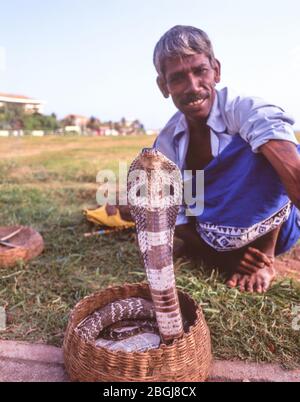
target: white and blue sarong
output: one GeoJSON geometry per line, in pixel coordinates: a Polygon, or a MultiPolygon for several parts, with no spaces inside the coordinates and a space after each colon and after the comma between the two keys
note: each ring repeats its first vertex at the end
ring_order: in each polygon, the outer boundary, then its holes
{"type": "MultiPolygon", "coordinates": [[[[241,248],[251,243],[260,237],[282,225],[277,242],[275,252],[276,256],[287,251],[300,239],[300,213],[291,202],[277,173],[265,157],[252,151],[248,143],[243,140],[240,136],[236,135],[228,146],[204,168],[204,210],[202,214],[196,217],[196,225],[198,233],[205,242],[217,251],[228,251],[241,248]]],[[[297,147],[300,153],[300,146],[297,147]]]]}

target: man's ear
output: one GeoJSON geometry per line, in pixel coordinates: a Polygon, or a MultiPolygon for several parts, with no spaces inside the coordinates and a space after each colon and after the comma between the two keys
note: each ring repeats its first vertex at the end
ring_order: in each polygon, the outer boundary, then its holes
{"type": "Polygon", "coordinates": [[[167,98],[169,97],[169,92],[165,81],[162,77],[158,76],[156,80],[158,86],[164,97],[167,98]]]}
{"type": "Polygon", "coordinates": [[[215,74],[215,83],[219,83],[221,79],[221,62],[220,64],[219,60],[215,59],[216,64],[214,68],[215,74]]]}

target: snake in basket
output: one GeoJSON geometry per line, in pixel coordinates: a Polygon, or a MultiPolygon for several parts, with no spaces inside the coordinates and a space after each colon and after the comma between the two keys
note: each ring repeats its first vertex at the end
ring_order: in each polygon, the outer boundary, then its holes
{"type": "MultiPolygon", "coordinates": [[[[136,341],[139,345],[140,340],[139,336],[144,337],[141,341],[145,341],[145,335],[149,335],[149,343],[145,348],[158,347],[160,340],[165,343],[169,343],[182,336],[184,330],[176,286],[173,262],[173,239],[177,214],[182,197],[182,182],[180,170],[175,164],[158,151],[152,148],[144,148],[131,164],[128,174],[128,201],[131,214],[136,224],[138,243],[151,293],[152,301],[137,297],[115,301],[94,312],[78,324],[75,330],[84,340],[93,340],[100,346],[114,348],[118,340],[126,343],[126,338],[130,335],[137,337],[136,341]]],[[[143,346],[138,348],[143,351],[143,346]]]]}

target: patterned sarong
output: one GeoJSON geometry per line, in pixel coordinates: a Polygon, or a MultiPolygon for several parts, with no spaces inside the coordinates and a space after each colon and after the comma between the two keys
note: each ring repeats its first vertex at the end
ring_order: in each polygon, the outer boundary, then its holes
{"type": "MultiPolygon", "coordinates": [[[[237,134],[230,144],[214,159],[207,166],[204,170],[204,212],[196,218],[198,232],[204,241],[218,251],[229,251],[243,247],[269,232],[282,224],[276,247],[276,255],[286,252],[295,244],[300,237],[300,213],[291,202],[276,172],[266,158],[261,154],[253,153],[249,145],[237,134]]],[[[300,146],[297,147],[300,153],[300,146]]]]}

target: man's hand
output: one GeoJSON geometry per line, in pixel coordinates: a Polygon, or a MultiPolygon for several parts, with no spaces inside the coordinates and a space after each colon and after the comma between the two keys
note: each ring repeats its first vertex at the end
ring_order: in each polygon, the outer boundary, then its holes
{"type": "Polygon", "coordinates": [[[261,152],[268,160],[276,171],[282,182],[287,192],[289,197],[295,206],[300,210],[300,156],[295,145],[288,141],[276,140],[271,140],[259,148],[261,152]]]}
{"type": "Polygon", "coordinates": [[[240,261],[238,266],[237,268],[237,272],[243,274],[250,275],[257,272],[257,271],[266,267],[266,266],[271,267],[273,263],[274,262],[272,258],[267,256],[259,250],[255,248],[251,247],[248,247],[240,261]]]}
{"type": "Polygon", "coordinates": [[[119,210],[121,218],[126,221],[132,222],[133,221],[132,217],[130,213],[129,206],[127,205],[118,206],[114,205],[106,204],[105,208],[106,210],[107,215],[110,216],[116,215],[118,210],[119,210]]]}

